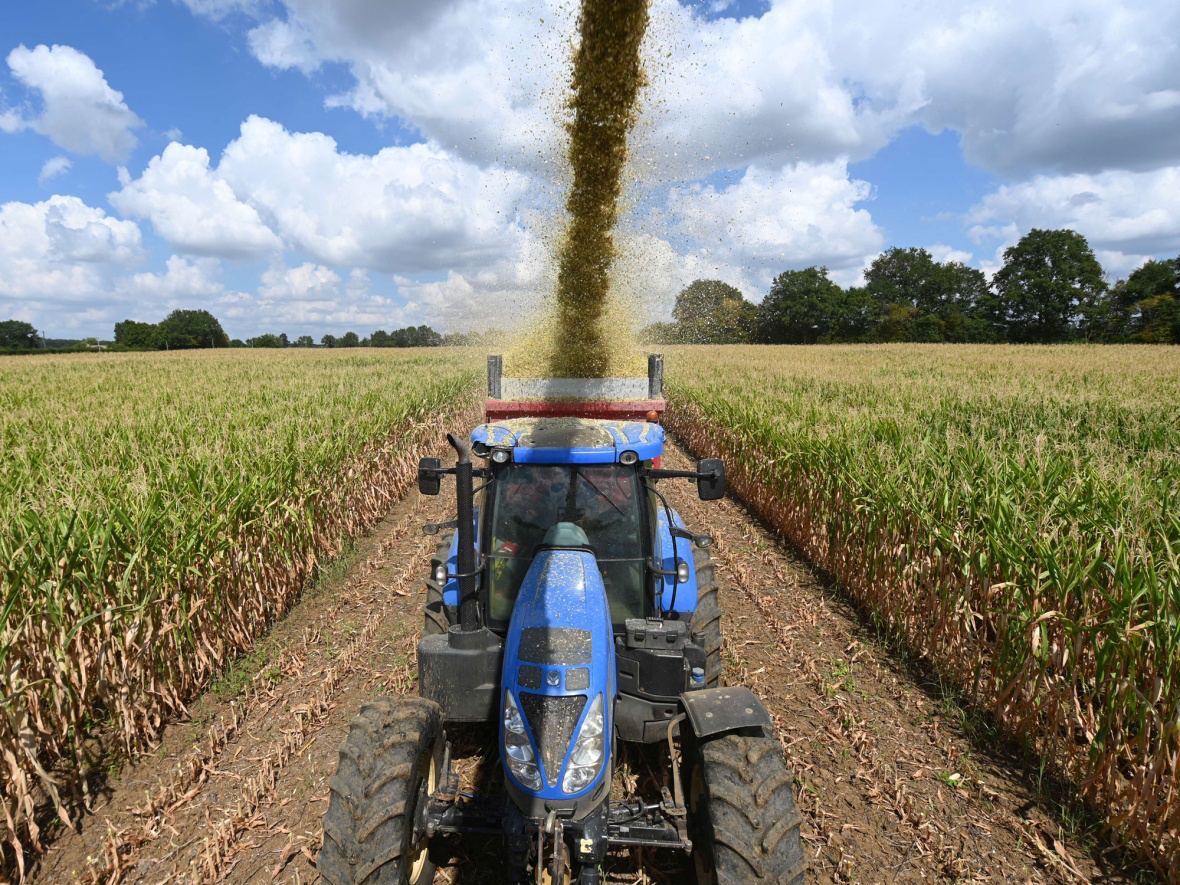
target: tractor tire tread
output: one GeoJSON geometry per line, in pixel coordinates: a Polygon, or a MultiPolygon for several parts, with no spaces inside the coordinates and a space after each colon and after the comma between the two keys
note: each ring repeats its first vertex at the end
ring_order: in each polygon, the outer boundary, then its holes
{"type": "MultiPolygon", "coordinates": [[[[421,777],[432,753],[436,754],[442,737],[441,711],[437,705],[419,697],[366,703],[352,723],[341,751],[337,770],[329,782],[330,798],[323,825],[324,838],[317,865],[322,878],[333,885],[381,885],[404,881],[404,855],[409,848],[408,813],[412,811],[421,777]]],[[[433,873],[428,863],[425,872],[433,873]]],[[[425,875],[420,881],[431,881],[425,875]]]]}
{"type": "Polygon", "coordinates": [[[714,566],[707,550],[698,549],[696,553],[697,604],[689,625],[690,638],[706,652],[705,668],[706,688],[720,687],[723,675],[721,614],[720,595],[714,566]]]}
{"type": "Polygon", "coordinates": [[[694,844],[706,852],[697,862],[698,884],[751,882],[802,883],[805,864],[799,833],[801,819],[796,809],[792,777],[786,766],[779,741],[769,734],[729,734],[702,740],[696,747],[694,764],[701,768],[692,775],[703,779],[702,807],[693,810],[700,818],[694,844]]]}

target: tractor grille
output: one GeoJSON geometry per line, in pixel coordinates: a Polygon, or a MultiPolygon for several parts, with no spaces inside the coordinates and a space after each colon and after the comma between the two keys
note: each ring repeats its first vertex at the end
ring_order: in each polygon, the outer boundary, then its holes
{"type": "Polygon", "coordinates": [[[530,693],[520,693],[520,704],[539,746],[547,780],[551,787],[556,785],[562,761],[569,746],[572,735],[586,702],[584,695],[564,696],[547,696],[530,693]]]}
{"type": "Polygon", "coordinates": [[[519,646],[519,658],[532,663],[565,665],[576,664],[590,664],[593,645],[591,631],[573,628],[545,627],[530,627],[522,630],[519,646]]]}

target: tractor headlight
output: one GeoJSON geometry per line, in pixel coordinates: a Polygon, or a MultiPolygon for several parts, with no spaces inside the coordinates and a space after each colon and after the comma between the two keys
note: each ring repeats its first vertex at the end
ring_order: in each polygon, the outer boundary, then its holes
{"type": "Polygon", "coordinates": [[[491,453],[491,460],[497,464],[502,464],[506,463],[511,459],[511,453],[506,449],[494,449],[491,453]]]}
{"type": "Polygon", "coordinates": [[[436,584],[443,586],[447,584],[448,577],[447,564],[441,563],[435,566],[433,574],[433,578],[436,584]]]}
{"type": "Polygon", "coordinates": [[[604,702],[600,693],[593,701],[583,722],[581,730],[577,734],[562,783],[562,790],[566,793],[576,793],[587,787],[596,777],[604,759],[605,743],[604,702]]]}
{"type": "Polygon", "coordinates": [[[535,755],[520,712],[511,691],[507,691],[503,717],[503,737],[506,762],[512,774],[521,784],[530,789],[539,790],[542,785],[541,775],[535,759],[535,755]]]}

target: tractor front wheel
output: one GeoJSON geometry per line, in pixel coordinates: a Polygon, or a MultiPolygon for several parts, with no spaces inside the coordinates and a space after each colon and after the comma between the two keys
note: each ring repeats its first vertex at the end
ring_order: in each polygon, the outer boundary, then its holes
{"type": "Polygon", "coordinates": [[[705,687],[713,688],[721,685],[723,665],[721,653],[722,644],[720,595],[714,565],[708,552],[701,548],[696,553],[697,603],[689,625],[690,637],[694,643],[705,650],[705,687]]]}
{"type": "Polygon", "coordinates": [[[441,771],[444,742],[439,705],[417,697],[395,700],[379,700],[363,706],[341,749],[337,771],[331,780],[329,804],[323,823],[324,838],[317,865],[322,878],[332,885],[404,883],[420,885],[434,881],[425,830],[425,812],[441,771]]]}
{"type": "Polygon", "coordinates": [[[761,733],[753,735],[727,734],[690,743],[685,752],[692,767],[689,777],[689,823],[697,885],[718,885],[730,883],[803,883],[805,865],[799,831],[800,819],[795,806],[792,775],[784,761],[780,744],[774,737],[761,733]]]}

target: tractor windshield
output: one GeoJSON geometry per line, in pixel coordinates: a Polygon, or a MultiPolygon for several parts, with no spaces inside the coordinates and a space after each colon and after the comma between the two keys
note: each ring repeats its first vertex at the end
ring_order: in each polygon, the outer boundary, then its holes
{"type": "Polygon", "coordinates": [[[515,597],[536,550],[550,527],[559,522],[573,522],[583,529],[596,555],[615,624],[620,624],[628,617],[643,617],[644,539],[641,507],[645,497],[641,493],[635,468],[615,464],[599,465],[544,465],[512,464],[502,467],[493,486],[489,553],[489,613],[492,621],[502,623],[510,618],[515,597]]]}

